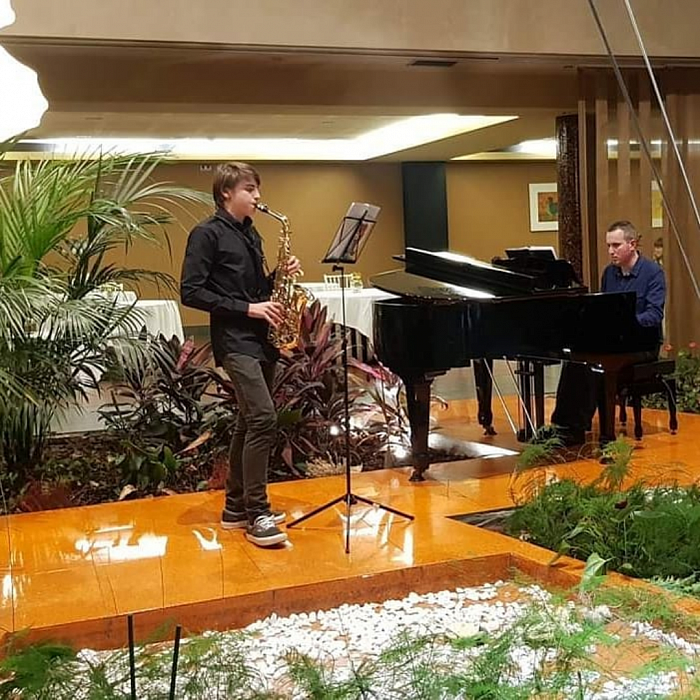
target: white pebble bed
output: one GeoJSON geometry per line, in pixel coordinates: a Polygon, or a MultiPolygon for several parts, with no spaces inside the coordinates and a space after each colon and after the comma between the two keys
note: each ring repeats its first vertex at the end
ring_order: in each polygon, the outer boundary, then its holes
{"type": "MultiPolygon", "coordinates": [[[[480,633],[494,636],[511,627],[536,608],[542,615],[541,629],[528,629],[529,636],[540,634],[544,640],[556,625],[574,633],[580,626],[576,614],[582,614],[594,623],[604,623],[612,617],[608,608],[583,609],[572,602],[555,604],[547,591],[535,585],[520,586],[500,581],[492,584],[423,594],[412,593],[399,600],[354,605],[344,604],[332,609],[281,616],[274,614],[250,625],[240,632],[206,634],[216,637],[222,645],[235,638],[247,665],[258,672],[264,680],[264,687],[278,691],[286,698],[301,700],[306,697],[288,678],[285,655],[293,651],[327,663],[335,680],[350,678],[361,662],[376,659],[380,652],[395,643],[402,633],[414,638],[435,634],[447,639],[470,637],[480,633]]],[[[583,697],[587,700],[607,700],[670,695],[678,689],[678,674],[674,671],[657,672],[642,678],[605,678],[596,672],[586,671],[582,678],[590,689],[583,697]]],[[[544,663],[554,661],[556,652],[545,646],[517,644],[510,649],[508,681],[516,686],[527,682],[544,663]]],[[[645,623],[630,623],[626,629],[628,636],[671,647],[687,656],[689,673],[693,672],[699,647],[672,634],[664,633],[645,623]]],[[[466,668],[485,646],[458,650],[447,643],[438,643],[430,647],[431,663],[455,673],[466,668]]],[[[138,698],[156,697],[166,689],[169,679],[164,677],[157,688],[146,688],[140,679],[138,698]]],[[[386,700],[405,699],[392,688],[372,688],[376,696],[386,700]]],[[[106,653],[84,650],[78,655],[83,663],[96,664],[106,653]]],[[[571,697],[578,697],[578,686],[572,678],[571,697]]],[[[177,698],[189,697],[178,692],[177,698]]]]}

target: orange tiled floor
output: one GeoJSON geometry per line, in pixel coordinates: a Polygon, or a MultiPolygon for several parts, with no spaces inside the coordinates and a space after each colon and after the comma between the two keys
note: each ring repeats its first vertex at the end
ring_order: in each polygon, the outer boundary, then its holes
{"type": "MultiPolygon", "coordinates": [[[[191,630],[242,625],[271,611],[288,612],[395,594],[448,582],[487,580],[505,575],[515,555],[540,566],[551,558],[551,552],[455,521],[447,516],[511,506],[509,483],[514,456],[432,465],[425,483],[409,483],[410,469],[391,469],[353,476],[353,493],[416,516],[413,522],[382,509],[358,504],[351,509],[349,554],[344,553],[345,507],[342,503],[319,514],[290,530],[290,543],[281,549],[260,549],[246,542],[241,531],[223,531],[217,526],[223,495],[217,491],[0,518],[0,562],[4,562],[0,595],[0,628],[9,632],[31,628],[34,635],[66,637],[74,642],[106,647],[124,641],[126,614],[134,613],[138,636],[143,639],[171,620],[191,630]]],[[[700,427],[700,416],[681,416],[680,435],[670,437],[665,428],[665,412],[645,411],[645,436],[635,453],[635,474],[653,480],[692,480],[700,471],[700,456],[693,432],[700,427]]],[[[269,488],[275,507],[286,509],[292,520],[344,493],[344,477],[330,477],[274,484],[269,488]]],[[[437,417],[447,433],[464,439],[481,440],[470,402],[458,403],[437,417]]],[[[557,471],[587,480],[599,472],[598,462],[583,460],[558,467],[557,471]]],[[[511,434],[486,439],[504,447],[518,448],[511,434]]],[[[507,423],[497,415],[496,426],[505,431],[507,423]]],[[[576,570],[576,564],[562,561],[562,569],[576,570]]]]}

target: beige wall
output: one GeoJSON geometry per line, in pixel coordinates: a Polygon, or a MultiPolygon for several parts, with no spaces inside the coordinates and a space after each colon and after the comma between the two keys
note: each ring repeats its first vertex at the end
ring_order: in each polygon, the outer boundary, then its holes
{"type": "MultiPolygon", "coordinates": [[[[583,0],[434,0],[428,3],[411,0],[318,0],[235,2],[228,0],[207,0],[203,2],[180,0],[12,0],[19,20],[4,32],[9,35],[137,41],[215,43],[240,46],[357,49],[391,51],[440,51],[526,54],[601,55],[604,51],[587,3],[583,0]]],[[[661,56],[698,56],[697,27],[700,23],[700,4],[695,0],[637,0],[633,5],[650,53],[661,56]]],[[[597,2],[617,53],[639,54],[622,2],[597,2]]]]}
{"type": "Polygon", "coordinates": [[[557,246],[557,232],[531,232],[529,224],[529,204],[528,183],[556,182],[556,167],[554,162],[490,163],[480,162],[465,163],[449,163],[447,171],[447,195],[448,201],[450,246],[452,250],[488,261],[494,256],[503,255],[505,247],[515,247],[527,245],[548,245],[557,246]]]}
{"type": "MultiPolygon", "coordinates": [[[[391,257],[403,251],[403,214],[400,165],[395,164],[329,165],[313,164],[258,164],[257,168],[262,178],[263,201],[289,218],[292,229],[292,251],[302,260],[306,281],[322,281],[324,273],[331,273],[330,266],[319,263],[340,221],[351,201],[371,202],[382,206],[380,219],[354,271],[360,272],[366,280],[369,275],[399,266],[391,257]]],[[[128,255],[126,262],[129,266],[167,271],[179,278],[188,232],[198,220],[208,215],[206,208],[178,213],[178,224],[169,227],[172,255],[145,245],[136,246],[128,255]]],[[[155,177],[209,192],[213,172],[201,172],[199,164],[165,165],[155,177]]],[[[277,243],[280,226],[278,221],[259,213],[255,222],[264,239],[267,256],[272,266],[277,256],[277,243]]],[[[207,314],[185,307],[182,311],[184,325],[200,325],[208,323],[207,314]]],[[[169,295],[146,286],[142,291],[142,297],[169,295]]]]}
{"type": "MultiPolygon", "coordinates": [[[[263,199],[270,207],[288,216],[292,227],[292,251],[302,259],[306,281],[322,281],[324,273],[331,273],[330,266],[319,263],[350,201],[366,201],[382,206],[378,224],[359,261],[351,270],[362,273],[366,284],[370,275],[400,266],[391,256],[404,252],[401,172],[399,164],[258,164],[257,168],[261,174],[263,199]]],[[[454,163],[447,166],[447,184],[450,242],[450,248],[486,260],[503,254],[505,247],[527,245],[556,245],[556,233],[533,233],[529,232],[528,182],[554,182],[556,176],[554,163],[454,163]]],[[[129,266],[166,271],[179,278],[188,232],[197,221],[209,215],[206,207],[178,213],[178,223],[169,227],[172,254],[140,244],[129,253],[126,262],[129,266]]],[[[199,189],[209,191],[213,173],[201,171],[199,164],[175,164],[162,167],[156,178],[199,189]]],[[[272,265],[277,255],[278,221],[258,213],[256,224],[264,238],[268,258],[272,265]]],[[[208,318],[205,313],[183,307],[183,323],[187,326],[208,324],[208,318]]],[[[173,296],[146,286],[142,291],[142,297],[173,296]]]]}

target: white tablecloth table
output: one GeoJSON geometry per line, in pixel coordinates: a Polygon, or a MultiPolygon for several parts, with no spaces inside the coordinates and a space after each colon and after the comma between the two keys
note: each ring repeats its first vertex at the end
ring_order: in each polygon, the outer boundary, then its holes
{"type": "MultiPolygon", "coordinates": [[[[371,340],[373,336],[373,305],[374,301],[393,297],[395,295],[371,287],[359,289],[345,289],[345,313],[347,326],[358,330],[371,340]]],[[[341,325],[343,320],[342,303],[342,290],[328,290],[315,288],[311,285],[307,286],[315,298],[328,308],[328,318],[341,325]]]]}
{"type": "Polygon", "coordinates": [[[174,335],[184,342],[184,334],[179,307],[176,301],[159,299],[157,300],[143,299],[136,301],[134,308],[138,310],[143,323],[150,334],[154,336],[161,334],[168,340],[174,335]]]}

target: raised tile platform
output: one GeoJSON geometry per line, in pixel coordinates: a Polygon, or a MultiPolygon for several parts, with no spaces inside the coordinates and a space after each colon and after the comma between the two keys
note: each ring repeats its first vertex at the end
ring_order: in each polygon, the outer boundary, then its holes
{"type": "MultiPolygon", "coordinates": [[[[432,465],[424,483],[409,482],[410,468],[380,470],[352,476],[354,493],[416,516],[412,522],[380,508],[354,505],[351,516],[350,554],[345,553],[345,505],[326,510],[289,531],[290,543],[278,549],[260,549],[246,541],[241,531],[224,531],[217,526],[223,498],[221,492],[208,492],[0,518],[1,571],[0,626],[6,633],[30,629],[30,638],[58,638],[101,649],[125,643],[127,614],[133,613],[138,641],[170,636],[169,628],[178,623],[191,632],[238,627],[273,612],[284,613],[405,595],[410,590],[422,591],[505,578],[513,567],[555,583],[572,583],[582,565],[565,558],[549,569],[552,552],[456,521],[448,516],[511,506],[510,477],[514,456],[432,465]]],[[[691,481],[700,473],[700,455],[693,437],[700,424],[700,416],[682,416],[679,434],[671,437],[666,430],[666,414],[661,411],[645,411],[645,436],[635,454],[635,475],[654,481],[691,481]]],[[[285,509],[292,520],[345,492],[343,476],[271,484],[270,491],[274,507],[285,509]]],[[[463,439],[482,440],[473,416],[473,404],[459,401],[437,416],[443,431],[463,439]]],[[[557,467],[558,472],[588,479],[600,472],[598,462],[582,460],[557,467]]],[[[486,439],[510,449],[519,447],[511,433],[486,439]]],[[[497,415],[497,428],[506,431],[505,420],[497,415]]]]}

